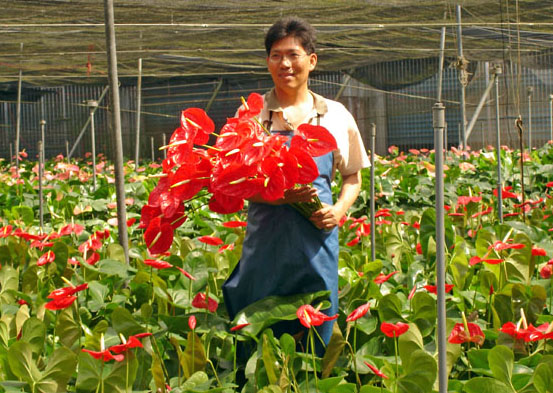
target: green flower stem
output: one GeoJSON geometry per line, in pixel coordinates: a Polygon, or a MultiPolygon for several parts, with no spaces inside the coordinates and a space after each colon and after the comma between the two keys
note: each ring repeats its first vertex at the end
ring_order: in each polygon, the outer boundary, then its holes
{"type": "Polygon", "coordinates": [[[398,338],[395,334],[395,331],[394,333],[394,337],[395,357],[396,372],[395,385],[395,391],[397,392],[398,379],[399,375],[398,356],[398,338]]]}
{"type": "Polygon", "coordinates": [[[315,353],[315,347],[313,335],[312,331],[315,329],[311,327],[309,332],[309,336],[311,347],[311,353],[312,357],[313,369],[314,374],[316,391],[318,392],[319,391],[318,384],[317,370],[316,366],[315,353]]]}

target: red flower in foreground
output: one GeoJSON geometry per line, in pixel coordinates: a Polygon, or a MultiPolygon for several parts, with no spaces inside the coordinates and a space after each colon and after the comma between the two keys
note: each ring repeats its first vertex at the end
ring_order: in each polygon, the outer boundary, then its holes
{"type": "Polygon", "coordinates": [[[538,247],[533,247],[531,251],[532,256],[545,256],[547,255],[546,251],[542,248],[538,247]]]}
{"type": "Polygon", "coordinates": [[[362,317],[369,311],[370,307],[369,303],[366,303],[358,307],[350,313],[346,320],[346,322],[351,322],[356,320],[362,317]]]}
{"type": "Polygon", "coordinates": [[[421,243],[417,243],[415,248],[418,255],[422,255],[423,253],[422,247],[421,243]]]}
{"type": "Polygon", "coordinates": [[[496,242],[489,246],[489,249],[493,249],[496,251],[501,251],[507,249],[520,249],[525,248],[525,245],[521,243],[508,243],[500,241],[496,241],[496,242]]]}
{"type": "Polygon", "coordinates": [[[302,305],[297,310],[296,314],[301,324],[307,328],[309,328],[312,326],[319,326],[326,321],[335,320],[339,315],[329,316],[312,307],[311,305],[302,305]]]}
{"type": "Polygon", "coordinates": [[[39,258],[37,262],[37,266],[42,266],[52,262],[55,260],[55,256],[54,252],[50,250],[51,251],[48,251],[40,257],[39,258]]]}
{"type": "Polygon", "coordinates": [[[222,225],[227,228],[234,228],[241,227],[245,227],[247,226],[247,222],[243,221],[226,221],[228,222],[223,222],[222,225]]]}
{"type": "Polygon", "coordinates": [[[477,324],[473,323],[467,323],[468,328],[469,332],[466,332],[465,327],[463,323],[456,323],[450,335],[449,334],[448,342],[454,344],[460,344],[468,342],[473,342],[480,346],[484,343],[485,337],[481,329],[477,324]]]}
{"type": "Polygon", "coordinates": [[[72,305],[77,298],[74,294],[78,292],[88,288],[88,284],[86,283],[76,286],[66,287],[57,289],[50,293],[47,298],[52,300],[45,305],[45,308],[52,310],[57,310],[64,309],[72,305]]]}
{"type": "Polygon", "coordinates": [[[399,322],[395,324],[384,322],[382,322],[380,328],[383,334],[384,333],[386,336],[391,337],[398,337],[400,336],[409,330],[409,325],[405,323],[399,322]]]}
{"type": "Polygon", "coordinates": [[[10,236],[12,232],[13,228],[11,225],[8,225],[1,228],[0,229],[0,238],[4,238],[10,236]]]}
{"type": "Polygon", "coordinates": [[[192,306],[196,308],[202,309],[206,309],[211,312],[215,312],[216,311],[218,307],[218,303],[214,300],[209,297],[208,296],[206,300],[206,294],[204,293],[198,293],[194,298],[191,303],[192,306]]]}
{"type": "Polygon", "coordinates": [[[52,310],[59,310],[64,309],[72,305],[73,303],[77,298],[76,296],[69,296],[67,297],[57,298],[49,302],[45,305],[45,308],[52,310]]]}
{"type": "Polygon", "coordinates": [[[147,246],[151,254],[160,254],[166,251],[170,248],[173,241],[174,232],[172,226],[168,223],[162,223],[161,218],[159,216],[152,219],[149,224],[144,234],[144,238],[147,246]]]}
{"type": "Polygon", "coordinates": [[[365,361],[364,364],[375,374],[380,377],[384,379],[388,379],[389,377],[387,376],[374,366],[369,363],[365,361]]]}
{"type": "MultiPolygon", "coordinates": [[[[424,285],[424,288],[429,292],[435,294],[437,294],[437,286],[435,285],[424,285]]],[[[453,284],[445,284],[445,292],[448,293],[451,291],[454,286],[453,284]]]]}
{"type": "MultiPolygon", "coordinates": [[[[137,347],[142,348],[143,346],[139,339],[144,337],[151,336],[153,333],[146,332],[130,336],[127,340],[120,344],[109,347],[107,351],[111,351],[115,353],[115,354],[119,354],[133,348],[137,347]]],[[[122,337],[123,341],[125,339],[122,337]]]]}
{"type": "Polygon", "coordinates": [[[473,266],[479,263],[484,262],[490,264],[498,264],[504,261],[502,260],[504,259],[486,258],[484,259],[477,256],[475,256],[471,258],[469,262],[470,265],[473,266]]]}
{"type": "Polygon", "coordinates": [[[386,275],[382,274],[384,273],[379,273],[379,275],[377,275],[373,281],[377,284],[379,285],[387,281],[394,275],[397,273],[399,273],[399,271],[394,271],[386,275]]]}
{"type": "Polygon", "coordinates": [[[164,269],[173,267],[173,265],[165,261],[156,259],[145,259],[143,263],[157,269],[164,269]]]}
{"type": "Polygon", "coordinates": [[[515,339],[521,339],[527,342],[531,342],[540,340],[545,339],[549,339],[553,338],[553,332],[548,332],[549,328],[549,324],[545,323],[541,325],[536,328],[531,324],[526,328],[521,328],[511,322],[507,322],[498,330],[511,336],[515,339]]]}
{"type": "MultiPolygon", "coordinates": [[[[518,199],[518,195],[514,193],[510,192],[510,191],[512,188],[512,186],[508,186],[502,189],[502,199],[507,199],[511,198],[514,199],[518,199]]],[[[496,187],[493,191],[493,195],[497,197],[498,196],[498,192],[496,187]]]]}
{"type": "Polygon", "coordinates": [[[553,266],[550,264],[545,264],[540,270],[540,276],[544,279],[548,279],[552,276],[553,272],[553,266]]]}

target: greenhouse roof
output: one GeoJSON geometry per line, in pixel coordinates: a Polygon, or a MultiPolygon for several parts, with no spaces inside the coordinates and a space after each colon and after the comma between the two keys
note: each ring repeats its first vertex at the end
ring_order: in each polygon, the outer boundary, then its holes
{"type": "MultiPolygon", "coordinates": [[[[187,76],[217,77],[226,75],[266,73],[263,37],[269,25],[283,15],[297,15],[310,21],[318,30],[319,71],[347,71],[376,62],[439,56],[441,26],[446,26],[446,57],[457,57],[455,2],[419,0],[343,0],[327,1],[313,0],[291,1],[187,0],[114,0],[119,78],[135,80],[138,73],[138,59],[142,58],[143,76],[159,79],[187,76]]],[[[25,82],[37,86],[104,82],[107,75],[106,45],[104,21],[104,1],[98,0],[7,0],[0,16],[0,83],[16,83],[21,68],[25,82]]],[[[528,61],[527,53],[544,55],[532,56],[534,68],[552,64],[553,30],[553,2],[540,0],[463,0],[462,4],[463,53],[469,61],[495,60],[528,61]]]]}

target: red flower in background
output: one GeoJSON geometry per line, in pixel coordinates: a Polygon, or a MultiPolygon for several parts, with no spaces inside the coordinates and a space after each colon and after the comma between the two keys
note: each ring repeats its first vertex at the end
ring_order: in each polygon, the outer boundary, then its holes
{"type": "Polygon", "coordinates": [[[398,271],[394,271],[386,275],[382,274],[384,273],[379,273],[375,278],[373,281],[377,284],[379,285],[387,281],[394,275],[400,272],[398,271]]]}
{"type": "Polygon", "coordinates": [[[473,256],[469,261],[469,265],[473,266],[479,263],[484,262],[490,264],[498,264],[504,261],[502,260],[504,259],[490,258],[481,258],[477,256],[473,256]]]}
{"type": "Polygon", "coordinates": [[[243,221],[239,221],[238,220],[234,221],[231,221],[223,222],[222,225],[227,228],[234,228],[241,227],[245,227],[247,226],[247,222],[243,221]]]}
{"type": "MultiPolygon", "coordinates": [[[[435,294],[437,294],[437,286],[435,285],[424,285],[423,287],[429,292],[435,294]]],[[[453,289],[454,285],[452,284],[445,284],[445,292],[448,293],[453,289]]]]}
{"type": "Polygon", "coordinates": [[[72,305],[77,298],[74,294],[78,292],[88,288],[88,284],[86,283],[76,286],[66,287],[57,289],[50,293],[47,298],[52,300],[45,305],[45,308],[52,310],[57,310],[64,309],[72,305]]]}
{"type": "Polygon", "coordinates": [[[384,379],[389,379],[389,377],[387,376],[377,368],[369,363],[365,361],[364,360],[364,364],[376,375],[384,379]]]}
{"type": "Polygon", "coordinates": [[[302,305],[297,310],[296,314],[301,324],[307,328],[309,328],[312,326],[320,326],[326,321],[335,320],[339,315],[329,316],[312,307],[311,305],[302,305]]]}
{"type": "Polygon", "coordinates": [[[448,339],[448,342],[454,344],[460,344],[468,342],[473,342],[480,346],[484,343],[485,336],[481,329],[477,324],[473,323],[467,323],[468,328],[469,332],[467,333],[465,329],[465,325],[462,323],[456,323],[448,339]]]}
{"type": "Polygon", "coordinates": [[[531,255],[534,256],[545,256],[547,255],[546,251],[542,248],[537,247],[533,247],[531,251],[531,255]]]}
{"type": "Polygon", "coordinates": [[[54,252],[50,250],[41,256],[39,258],[37,262],[37,266],[42,266],[50,263],[54,261],[55,260],[55,256],[54,252]]]}
{"type": "Polygon", "coordinates": [[[193,315],[188,318],[188,325],[191,330],[195,330],[197,323],[196,317],[193,315]]]}
{"type": "Polygon", "coordinates": [[[173,267],[173,265],[165,261],[156,259],[145,259],[143,263],[147,265],[157,269],[164,269],[173,267]]]}
{"type": "Polygon", "coordinates": [[[197,239],[201,242],[205,244],[216,246],[219,246],[223,244],[224,243],[223,240],[217,237],[213,236],[201,236],[197,239]]]}
{"type": "Polygon", "coordinates": [[[398,337],[405,333],[409,330],[409,325],[405,323],[399,322],[395,324],[390,323],[386,322],[382,322],[381,325],[380,329],[386,336],[391,337],[398,337]]]}
{"type": "Polygon", "coordinates": [[[196,308],[202,309],[206,309],[211,312],[215,312],[216,311],[218,307],[218,303],[216,301],[209,297],[207,297],[205,293],[198,293],[194,298],[191,303],[192,306],[196,308]]]}
{"type": "MultiPolygon", "coordinates": [[[[139,339],[144,337],[151,336],[152,333],[147,332],[145,333],[140,333],[135,335],[129,336],[129,338],[121,344],[111,346],[105,351],[109,353],[109,351],[113,352],[116,354],[120,354],[130,349],[135,348],[142,348],[143,345],[139,339]]],[[[123,341],[125,339],[122,337],[123,341]]]]}
{"type": "Polygon", "coordinates": [[[243,329],[245,327],[250,325],[250,323],[242,323],[244,324],[239,324],[231,328],[230,329],[231,332],[234,332],[243,329]]]}
{"type": "Polygon", "coordinates": [[[369,303],[366,303],[358,307],[350,313],[346,319],[346,322],[351,322],[356,320],[362,317],[369,311],[370,307],[369,303]]]}
{"type": "Polygon", "coordinates": [[[96,359],[100,359],[106,362],[113,360],[120,362],[124,360],[124,356],[123,354],[119,354],[113,355],[108,349],[101,351],[94,351],[83,348],[82,351],[87,353],[96,359]]]}
{"type": "Polygon", "coordinates": [[[510,243],[501,241],[497,241],[490,245],[489,247],[490,251],[492,249],[496,251],[500,251],[508,249],[520,249],[525,248],[525,245],[520,243],[510,243]]]}
{"type": "Polygon", "coordinates": [[[0,229],[0,238],[4,238],[10,236],[12,233],[12,229],[13,229],[11,225],[8,225],[1,228],[0,229]]]}
{"type": "MultiPolygon", "coordinates": [[[[502,199],[507,199],[511,198],[514,199],[518,199],[519,196],[516,194],[509,191],[512,190],[513,187],[511,186],[507,186],[502,189],[502,199]]],[[[496,197],[498,197],[498,192],[496,187],[493,191],[493,195],[496,197]]]]}

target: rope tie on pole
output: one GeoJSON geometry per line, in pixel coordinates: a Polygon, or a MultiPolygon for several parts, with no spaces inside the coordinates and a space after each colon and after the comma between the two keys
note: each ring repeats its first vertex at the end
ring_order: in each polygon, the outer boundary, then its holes
{"type": "Polygon", "coordinates": [[[461,84],[465,87],[468,85],[469,81],[469,76],[473,74],[468,72],[468,66],[469,62],[467,58],[464,56],[458,56],[457,60],[455,62],[451,63],[450,67],[457,68],[455,69],[459,70],[458,75],[459,80],[461,84]]]}

